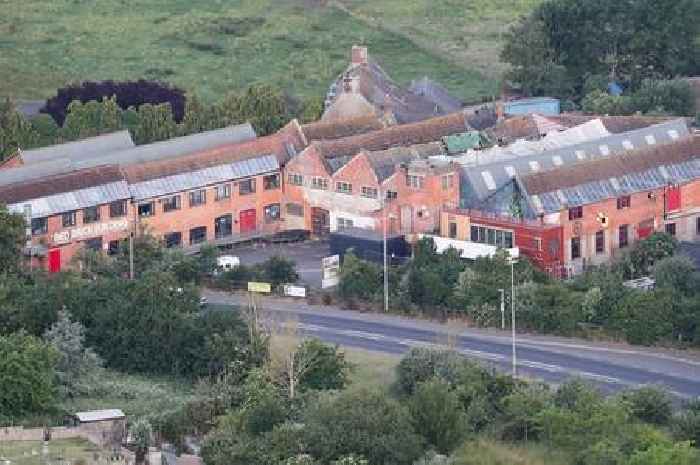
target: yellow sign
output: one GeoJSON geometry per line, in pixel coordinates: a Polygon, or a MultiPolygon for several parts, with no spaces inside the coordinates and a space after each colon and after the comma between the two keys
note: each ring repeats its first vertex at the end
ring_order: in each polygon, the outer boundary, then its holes
{"type": "Polygon", "coordinates": [[[257,282],[248,282],[248,291],[250,292],[265,293],[270,293],[271,291],[271,286],[269,283],[257,282]]]}

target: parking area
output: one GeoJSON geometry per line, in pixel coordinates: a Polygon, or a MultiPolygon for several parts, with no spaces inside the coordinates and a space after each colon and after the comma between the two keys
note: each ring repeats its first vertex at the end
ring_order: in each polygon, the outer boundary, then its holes
{"type": "Polygon", "coordinates": [[[272,244],[263,242],[235,246],[222,252],[224,254],[238,256],[242,265],[253,265],[262,262],[275,255],[279,255],[294,261],[302,282],[310,287],[321,288],[321,260],[330,254],[328,241],[322,240],[310,240],[301,242],[272,244]]]}

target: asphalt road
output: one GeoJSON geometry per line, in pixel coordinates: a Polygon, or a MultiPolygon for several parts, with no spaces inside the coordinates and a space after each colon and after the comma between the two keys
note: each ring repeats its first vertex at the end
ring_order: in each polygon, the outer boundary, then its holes
{"type": "MultiPolygon", "coordinates": [[[[606,393],[644,385],[659,385],[680,398],[700,397],[700,356],[695,353],[675,352],[552,337],[545,337],[519,334],[516,339],[518,376],[540,379],[555,385],[573,377],[578,377],[597,385],[606,393]]],[[[330,306],[311,306],[302,301],[260,296],[259,303],[266,319],[281,321],[294,319],[302,333],[331,343],[391,354],[402,354],[415,346],[435,346],[446,340],[449,333],[453,336],[455,348],[465,356],[490,365],[501,371],[510,372],[512,366],[510,333],[493,330],[479,330],[393,316],[363,313],[340,309],[330,306]]],[[[205,291],[210,303],[238,305],[248,303],[247,296],[205,291]]]]}

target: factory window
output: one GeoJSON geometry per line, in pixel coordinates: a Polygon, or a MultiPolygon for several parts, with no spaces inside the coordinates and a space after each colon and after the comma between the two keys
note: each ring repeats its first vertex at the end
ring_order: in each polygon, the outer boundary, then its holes
{"type": "Polygon", "coordinates": [[[89,250],[97,251],[101,251],[102,249],[102,244],[103,242],[102,237],[98,237],[94,238],[88,239],[84,241],[84,247],[89,250]]]}
{"type": "Polygon", "coordinates": [[[32,235],[39,235],[46,234],[48,230],[48,221],[47,217],[43,217],[39,218],[33,218],[31,221],[31,225],[32,235]]]}
{"type": "Polygon", "coordinates": [[[571,256],[572,260],[575,259],[581,258],[581,241],[580,237],[575,237],[571,238],[571,256]]]}
{"type": "Polygon", "coordinates": [[[271,175],[267,175],[263,177],[263,181],[264,189],[267,190],[271,190],[278,189],[280,186],[280,179],[279,174],[273,174],[271,175]]]}
{"type": "Polygon", "coordinates": [[[120,250],[122,242],[124,241],[121,240],[110,240],[108,244],[107,254],[111,256],[118,254],[120,250]]]}
{"type": "Polygon", "coordinates": [[[619,227],[618,234],[618,244],[619,248],[623,248],[628,246],[629,242],[628,231],[628,225],[622,225],[619,227]]]}
{"type": "Polygon", "coordinates": [[[251,194],[256,192],[256,184],[254,178],[250,178],[239,182],[239,195],[246,195],[251,194]]]}
{"type": "Polygon", "coordinates": [[[76,224],[76,214],[75,210],[70,212],[66,212],[62,214],[62,223],[63,227],[68,227],[75,226],[76,224]]]}
{"type": "Polygon", "coordinates": [[[96,222],[100,220],[100,213],[99,206],[94,206],[92,207],[88,207],[83,210],[83,224],[87,224],[96,222]]]}
{"type": "Polygon", "coordinates": [[[353,220],[340,217],[338,217],[337,220],[337,230],[341,230],[354,227],[354,223],[353,220]]]}
{"type": "Polygon", "coordinates": [[[386,190],[386,200],[393,200],[397,199],[398,195],[399,194],[395,191],[388,190],[387,192],[386,190]]]}
{"type": "Polygon", "coordinates": [[[328,181],[326,178],[318,177],[314,177],[313,179],[312,177],[312,182],[311,186],[313,189],[324,190],[328,190],[328,181]]]}
{"type": "Polygon", "coordinates": [[[351,183],[343,182],[337,182],[336,185],[336,191],[339,193],[348,194],[352,194],[352,185],[351,183]]]}
{"type": "Polygon", "coordinates": [[[190,207],[194,207],[206,204],[206,189],[201,189],[199,190],[193,191],[189,193],[189,201],[190,207]]]}
{"type": "Polygon", "coordinates": [[[227,237],[232,235],[232,226],[233,222],[231,213],[220,217],[216,218],[214,222],[215,226],[215,237],[218,239],[227,237]]]}
{"type": "Polygon", "coordinates": [[[303,184],[303,175],[299,174],[290,173],[288,176],[288,180],[289,184],[293,185],[302,186],[303,184]]]}
{"type": "Polygon", "coordinates": [[[583,217],[583,209],[582,205],[577,207],[573,207],[569,209],[569,220],[573,220],[580,219],[583,217]]]}
{"type": "Polygon", "coordinates": [[[181,199],[180,195],[173,196],[161,199],[162,207],[164,212],[168,212],[181,209],[181,199]]]}
{"type": "Polygon", "coordinates": [[[292,203],[288,203],[286,206],[286,211],[288,215],[292,216],[296,216],[303,217],[304,215],[304,209],[303,205],[299,204],[292,203]]]}
{"type": "Polygon", "coordinates": [[[442,178],[442,188],[443,190],[447,190],[453,187],[453,177],[450,173],[450,175],[443,175],[442,178]]]}
{"type": "Polygon", "coordinates": [[[407,175],[406,180],[406,185],[413,188],[418,189],[422,189],[424,186],[424,178],[423,176],[413,175],[407,175]]]}
{"type": "Polygon", "coordinates": [[[189,236],[189,241],[190,245],[198,244],[206,241],[207,237],[207,228],[204,226],[200,227],[190,229],[189,236]]]}
{"type": "Polygon", "coordinates": [[[125,200],[118,200],[110,203],[109,208],[111,218],[122,217],[126,215],[127,208],[125,200]]]}
{"type": "Polygon", "coordinates": [[[448,234],[449,238],[456,239],[457,235],[457,223],[451,222],[449,224],[449,230],[448,234]]]}
{"type": "Polygon", "coordinates": [[[700,217],[699,217],[697,218],[696,219],[696,234],[700,235],[700,217]]]}
{"type": "Polygon", "coordinates": [[[155,209],[154,202],[146,202],[144,203],[140,203],[137,208],[139,217],[146,217],[153,216],[155,213],[155,209]]]}
{"type": "Polygon", "coordinates": [[[470,237],[472,242],[484,243],[504,248],[513,248],[513,235],[512,231],[508,231],[480,226],[472,225],[470,229],[470,237]]]}
{"type": "Polygon", "coordinates": [[[631,205],[631,196],[627,195],[626,196],[622,196],[617,198],[617,209],[622,209],[629,208],[631,205]]]}
{"type": "Polygon", "coordinates": [[[363,185],[362,190],[362,195],[363,197],[372,198],[377,198],[378,193],[376,188],[368,187],[363,185]]]}
{"type": "Polygon", "coordinates": [[[171,232],[164,234],[164,240],[166,248],[174,248],[182,246],[182,232],[171,232]]]}
{"type": "Polygon", "coordinates": [[[677,235],[676,234],[676,224],[674,223],[669,223],[665,225],[665,232],[670,235],[673,236],[677,235]]]}
{"type": "Polygon", "coordinates": [[[264,207],[264,211],[265,221],[269,223],[280,220],[280,204],[272,204],[264,207]]]}
{"type": "Polygon", "coordinates": [[[216,186],[215,187],[215,201],[220,201],[231,197],[231,184],[221,184],[216,186]]]}
{"type": "Polygon", "coordinates": [[[601,254],[605,253],[605,236],[604,231],[600,230],[602,231],[597,231],[595,235],[595,249],[597,254],[601,254]]]}

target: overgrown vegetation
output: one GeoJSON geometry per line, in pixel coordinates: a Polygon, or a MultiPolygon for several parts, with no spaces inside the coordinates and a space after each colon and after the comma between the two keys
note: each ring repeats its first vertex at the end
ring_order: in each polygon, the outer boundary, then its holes
{"type": "Polygon", "coordinates": [[[512,27],[507,36],[502,58],[512,66],[507,78],[529,95],[552,95],[579,102],[583,99],[584,110],[615,114],[627,114],[637,111],[648,113],[666,113],[689,116],[694,115],[693,101],[688,84],[666,80],[682,76],[696,75],[700,69],[697,47],[700,42],[700,26],[695,20],[700,14],[700,7],[695,0],[635,0],[627,2],[609,2],[605,0],[546,0],[528,15],[512,27]],[[609,83],[620,84],[625,91],[624,95],[618,97],[606,95],[609,83]]]}
{"type": "MultiPolygon", "coordinates": [[[[700,295],[697,290],[700,276],[689,258],[674,255],[677,248],[677,240],[663,233],[657,233],[633,246],[625,256],[611,265],[594,268],[570,281],[553,280],[535,268],[525,259],[519,260],[514,269],[518,329],[552,334],[605,337],[623,340],[636,344],[700,345],[700,295]],[[652,275],[657,283],[656,289],[649,292],[623,287],[624,280],[652,275]]],[[[508,307],[511,299],[511,267],[505,254],[465,263],[453,249],[438,255],[431,238],[417,242],[414,251],[414,259],[406,265],[390,271],[390,303],[392,311],[446,318],[463,318],[480,327],[501,327],[500,299],[502,289],[508,307]]],[[[362,302],[378,305],[383,302],[382,271],[376,264],[361,260],[350,253],[345,256],[338,291],[338,296],[353,305],[362,302]]],[[[505,313],[505,323],[510,325],[510,312],[505,313]]]]}

